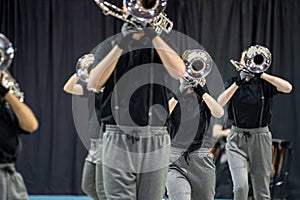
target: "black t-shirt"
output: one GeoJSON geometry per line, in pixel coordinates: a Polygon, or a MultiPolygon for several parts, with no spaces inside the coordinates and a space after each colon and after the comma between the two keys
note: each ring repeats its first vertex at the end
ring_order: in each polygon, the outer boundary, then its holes
{"type": "Polygon", "coordinates": [[[18,121],[12,110],[7,102],[1,97],[0,98],[0,163],[15,163],[20,150],[20,143],[21,141],[19,137],[19,134],[24,133],[24,134],[28,133],[26,132],[19,127],[18,121]]]}
{"type": "MultiPolygon", "coordinates": [[[[167,89],[164,85],[168,84],[173,81],[177,83],[177,80],[171,78],[167,71],[161,63],[162,62],[158,54],[154,48],[141,48],[137,49],[134,47],[142,45],[140,43],[133,41],[129,46],[130,51],[120,56],[115,69],[112,74],[106,82],[104,86],[101,121],[105,124],[115,124],[127,126],[145,126],[149,125],[154,126],[165,126],[168,119],[169,113],[167,95],[167,89]]],[[[112,48],[110,41],[107,41],[96,50],[95,57],[95,64],[102,60],[112,48]]],[[[145,47],[149,47],[148,43],[145,47]]]]}
{"type": "MultiPolygon", "coordinates": [[[[267,126],[270,122],[271,117],[272,113],[272,100],[274,95],[280,93],[275,86],[264,80],[259,78],[255,77],[244,83],[240,86],[232,97],[228,105],[229,117],[232,121],[233,125],[242,128],[254,128],[263,127],[267,126]]],[[[229,80],[225,83],[225,87],[227,88],[238,79],[235,77],[229,80]]]]}
{"type": "Polygon", "coordinates": [[[180,98],[171,115],[170,126],[170,134],[172,141],[172,145],[181,148],[187,149],[188,152],[191,152],[201,147],[203,142],[204,136],[206,135],[208,126],[209,126],[209,122],[211,117],[211,113],[208,107],[204,101],[199,96],[194,93],[190,93],[192,94],[187,94],[180,98]]]}

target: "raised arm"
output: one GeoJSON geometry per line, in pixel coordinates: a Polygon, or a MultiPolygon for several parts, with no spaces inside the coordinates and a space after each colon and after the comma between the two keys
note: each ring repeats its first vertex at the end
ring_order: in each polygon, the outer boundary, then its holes
{"type": "Polygon", "coordinates": [[[239,87],[237,83],[235,81],[231,86],[226,89],[223,93],[221,93],[217,99],[218,102],[223,108],[231,98],[238,88],[239,87]]]}
{"type": "Polygon", "coordinates": [[[212,115],[216,118],[221,118],[224,114],[224,110],[222,106],[210,95],[208,93],[204,93],[202,96],[202,98],[205,102],[207,106],[208,106],[210,110],[212,115]]]}
{"type": "Polygon", "coordinates": [[[138,40],[145,35],[142,31],[137,29],[129,23],[125,23],[122,27],[121,33],[116,36],[112,41],[108,40],[98,47],[98,49],[95,54],[95,60],[98,60],[98,63],[94,63],[96,64],[95,68],[91,70],[88,85],[89,88],[93,88],[98,90],[103,87],[106,82],[113,72],[114,71],[120,57],[124,51],[128,49],[129,44],[133,39],[138,40]]]}
{"type": "MultiPolygon", "coordinates": [[[[111,75],[115,68],[120,56],[122,55],[123,50],[120,46],[116,45],[113,48],[95,67],[91,70],[89,78],[88,87],[93,88],[99,89],[102,88],[105,83],[111,75]]],[[[95,57],[97,56],[96,54],[95,57]]]]}
{"type": "Polygon", "coordinates": [[[173,78],[178,79],[184,75],[185,71],[185,65],[183,61],[179,55],[161,38],[161,37],[157,36],[153,38],[152,42],[154,46],[164,65],[169,73],[173,78]]]}
{"type": "Polygon", "coordinates": [[[1,96],[5,97],[4,98],[10,105],[18,120],[18,121],[20,128],[28,132],[32,132],[36,130],[38,127],[38,122],[34,114],[30,108],[24,103],[20,102],[18,98],[16,97],[5,88],[3,87],[5,86],[0,85],[1,89],[0,90],[1,96]]]}
{"type": "Polygon", "coordinates": [[[202,98],[210,110],[211,114],[216,118],[221,118],[224,114],[224,110],[222,106],[208,93],[207,92],[199,83],[196,87],[193,87],[194,92],[200,97],[202,98]]]}
{"type": "Polygon", "coordinates": [[[79,95],[83,95],[83,89],[82,85],[78,84],[79,78],[76,74],[73,74],[68,80],[65,84],[63,90],[68,93],[70,94],[79,95]]]}
{"type": "Polygon", "coordinates": [[[262,73],[260,76],[260,78],[265,80],[267,81],[276,87],[278,91],[285,93],[290,93],[292,90],[292,85],[287,81],[283,79],[266,73],[262,73]]]}
{"type": "MultiPolygon", "coordinates": [[[[207,93],[205,92],[202,96],[202,98],[205,102],[209,108],[213,116],[217,118],[221,118],[224,114],[224,110],[222,106],[212,97],[207,93]]],[[[175,98],[173,98],[169,100],[169,110],[170,114],[171,114],[178,102],[175,98]]]]}

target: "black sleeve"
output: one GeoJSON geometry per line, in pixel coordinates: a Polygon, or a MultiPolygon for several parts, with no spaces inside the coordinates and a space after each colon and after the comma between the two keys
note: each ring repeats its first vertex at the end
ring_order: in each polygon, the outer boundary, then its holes
{"type": "Polygon", "coordinates": [[[169,90],[168,89],[167,95],[167,99],[170,100],[175,96],[175,94],[169,90]]]}
{"type": "Polygon", "coordinates": [[[112,38],[110,38],[106,40],[97,45],[97,47],[96,47],[91,51],[95,53],[94,54],[95,59],[93,64],[93,68],[103,59],[104,59],[107,54],[112,50],[112,46],[111,44],[112,38]]]}
{"type": "Polygon", "coordinates": [[[270,97],[272,97],[278,94],[282,94],[282,92],[278,91],[276,87],[267,81],[262,79],[260,80],[262,80],[262,84],[264,89],[264,93],[268,95],[270,97]]]}
{"type": "MultiPolygon", "coordinates": [[[[231,99],[230,99],[226,106],[227,106],[228,117],[227,119],[228,121],[233,119],[232,107],[232,103],[231,99]]],[[[238,78],[239,77],[233,77],[229,79],[225,82],[225,85],[224,83],[225,90],[229,88],[238,78]]]]}
{"type": "Polygon", "coordinates": [[[233,77],[225,81],[224,85],[225,89],[225,90],[231,86],[238,78],[239,77],[233,77]]]}
{"type": "Polygon", "coordinates": [[[19,127],[18,133],[19,132],[21,134],[28,135],[31,133],[24,130],[19,127]]]}
{"type": "Polygon", "coordinates": [[[179,128],[181,116],[180,106],[181,105],[177,104],[172,112],[170,116],[170,121],[168,126],[169,128],[169,133],[172,140],[175,136],[179,128]]]}
{"type": "Polygon", "coordinates": [[[90,92],[91,91],[87,90],[87,84],[80,79],[79,80],[77,83],[77,84],[81,85],[83,90],[83,94],[79,96],[84,97],[88,97],[90,92]]]}

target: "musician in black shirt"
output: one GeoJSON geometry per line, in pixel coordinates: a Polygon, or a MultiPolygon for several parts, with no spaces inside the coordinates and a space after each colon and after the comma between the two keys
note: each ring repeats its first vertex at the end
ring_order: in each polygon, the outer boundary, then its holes
{"type": "Polygon", "coordinates": [[[101,120],[104,124],[105,131],[103,137],[103,171],[105,192],[108,199],[128,199],[161,200],[163,196],[167,174],[169,158],[170,138],[167,132],[166,126],[169,116],[167,93],[167,89],[166,84],[179,78],[185,71],[185,67],[184,63],[178,54],[159,36],[154,31],[151,27],[138,30],[126,23],[122,28],[122,33],[112,40],[105,41],[101,48],[98,48],[95,53],[95,66],[91,71],[89,83],[89,87],[94,88],[100,88],[104,87],[101,120]]]}
{"type": "Polygon", "coordinates": [[[22,102],[15,96],[6,88],[2,84],[2,73],[0,73],[0,199],[11,200],[23,200],[28,198],[27,190],[21,174],[15,170],[15,163],[19,154],[21,145],[20,134],[28,134],[34,131],[38,128],[38,122],[35,116],[30,108],[26,104],[22,102]]]}
{"type": "Polygon", "coordinates": [[[206,87],[202,87],[198,84],[195,88],[188,84],[183,83],[187,80],[181,79],[181,87],[185,84],[186,92],[182,92],[179,98],[172,98],[169,102],[171,114],[170,127],[170,132],[172,141],[169,172],[168,175],[167,184],[168,196],[170,200],[185,200],[194,199],[213,200],[215,193],[215,172],[214,157],[209,148],[203,146],[205,136],[207,135],[208,128],[210,125],[211,116],[219,118],[225,113],[223,109],[212,96],[210,96],[206,87]]]}
{"type": "MultiPolygon", "coordinates": [[[[255,74],[249,72],[241,71],[239,77],[232,78],[226,82],[226,90],[219,96],[218,101],[223,106],[229,101],[229,118],[233,123],[230,134],[228,135],[226,148],[227,150],[228,160],[234,186],[234,200],[246,200],[248,197],[248,172],[250,172],[255,199],[270,199],[270,194],[269,187],[272,157],[272,136],[268,127],[272,112],[272,100],[274,96],[280,93],[289,93],[292,89],[291,84],[283,79],[266,73],[266,72],[255,74]]],[[[245,65],[244,59],[246,55],[246,50],[241,55],[240,65],[245,65]]]]}

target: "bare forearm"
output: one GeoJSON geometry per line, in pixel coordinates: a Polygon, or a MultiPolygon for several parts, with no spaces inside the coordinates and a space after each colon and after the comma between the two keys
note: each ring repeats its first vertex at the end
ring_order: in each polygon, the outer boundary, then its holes
{"type": "Polygon", "coordinates": [[[183,61],[180,57],[161,37],[158,36],[154,38],[152,42],[164,65],[172,77],[178,79],[184,75],[185,71],[185,65],[183,61]]]}
{"type": "Polygon", "coordinates": [[[173,98],[169,100],[169,113],[171,114],[173,111],[178,102],[175,98],[173,98]]]}
{"type": "Polygon", "coordinates": [[[203,93],[205,94],[202,97],[202,98],[205,102],[207,106],[208,106],[210,110],[212,115],[217,118],[221,118],[224,114],[224,110],[222,106],[212,97],[207,93],[203,93]]]}
{"type": "Polygon", "coordinates": [[[70,94],[81,95],[83,94],[83,90],[81,85],[77,84],[78,80],[79,82],[79,76],[78,78],[76,74],[73,74],[68,80],[65,84],[63,90],[64,88],[64,91],[70,94]]]}
{"type": "Polygon", "coordinates": [[[231,98],[238,88],[238,86],[234,83],[220,95],[219,96],[217,100],[219,104],[223,107],[224,107],[231,98]]]}
{"type": "Polygon", "coordinates": [[[36,130],[38,127],[38,122],[35,116],[30,108],[25,104],[19,101],[14,95],[9,92],[5,95],[5,99],[10,105],[18,120],[19,124],[20,127],[24,130],[28,132],[32,132],[36,130]]]}
{"type": "Polygon", "coordinates": [[[214,124],[213,128],[212,129],[212,134],[213,132],[212,136],[215,138],[219,138],[221,136],[221,132],[223,128],[223,126],[219,124],[214,124]]]}
{"type": "Polygon", "coordinates": [[[108,79],[114,70],[119,59],[123,51],[122,49],[121,49],[117,46],[115,46],[103,60],[97,64],[95,68],[91,70],[88,85],[89,86],[87,87],[100,89],[105,83],[108,79]]]}
{"type": "Polygon", "coordinates": [[[261,78],[267,81],[276,87],[278,91],[285,93],[290,93],[292,90],[292,85],[287,81],[281,78],[267,74],[268,73],[262,73],[261,78]]]}

